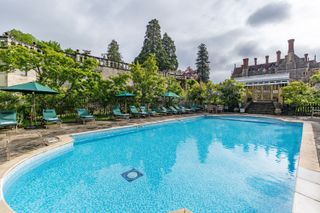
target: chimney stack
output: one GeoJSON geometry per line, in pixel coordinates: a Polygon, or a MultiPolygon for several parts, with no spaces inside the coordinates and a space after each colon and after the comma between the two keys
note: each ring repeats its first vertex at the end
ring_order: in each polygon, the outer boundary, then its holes
{"type": "Polygon", "coordinates": [[[308,53],[304,54],[304,61],[307,62],[308,60],[308,53]]]}
{"type": "Polygon", "coordinates": [[[267,56],[269,55],[265,56],[266,62],[265,62],[267,66],[269,62],[269,56],[267,56]]]}
{"type": "Polygon", "coordinates": [[[294,39],[290,39],[289,41],[288,39],[288,53],[294,53],[294,42],[295,40],[294,39]]]}
{"type": "Polygon", "coordinates": [[[256,67],[257,63],[257,58],[254,58],[254,64],[256,67]]]}
{"type": "Polygon", "coordinates": [[[281,51],[279,50],[276,52],[277,56],[277,64],[279,64],[281,57],[281,51]]]}
{"type": "Polygon", "coordinates": [[[246,69],[248,68],[249,60],[248,58],[244,58],[243,61],[243,68],[246,69]]]}

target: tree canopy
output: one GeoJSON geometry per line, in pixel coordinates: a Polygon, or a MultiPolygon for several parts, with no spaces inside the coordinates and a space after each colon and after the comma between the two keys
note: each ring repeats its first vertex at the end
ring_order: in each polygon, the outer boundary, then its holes
{"type": "Polygon", "coordinates": [[[224,104],[225,105],[231,107],[237,107],[239,103],[240,103],[245,91],[243,83],[236,82],[236,81],[232,79],[228,79],[219,84],[218,93],[219,91],[220,95],[221,100],[224,104]]]}
{"type": "Polygon", "coordinates": [[[151,54],[154,54],[157,64],[158,68],[162,71],[166,69],[165,62],[166,54],[162,44],[161,33],[161,28],[157,19],[153,19],[148,23],[146,31],[142,49],[138,56],[136,57],[135,61],[140,63],[140,64],[144,63],[151,54]]]}
{"type": "Polygon", "coordinates": [[[44,99],[42,99],[42,104],[50,106],[55,106],[59,109],[70,109],[81,105],[82,96],[84,98],[86,90],[92,90],[92,87],[95,87],[98,81],[97,80],[101,78],[101,74],[93,71],[97,66],[96,60],[89,58],[80,63],[76,62],[73,58],[67,56],[62,52],[58,52],[51,46],[45,43],[41,43],[42,51],[41,53],[21,46],[9,46],[8,48],[0,50],[0,60],[5,63],[0,64],[0,71],[9,72],[16,70],[16,69],[27,72],[34,70],[37,74],[37,81],[50,87],[59,92],[59,95],[52,96],[48,96],[44,99]]]}
{"type": "Polygon", "coordinates": [[[312,74],[311,81],[311,82],[315,84],[320,83],[320,70],[317,70],[313,76],[312,74]]]}
{"type": "Polygon", "coordinates": [[[300,105],[307,104],[313,102],[313,95],[314,91],[312,87],[309,86],[309,85],[299,81],[292,81],[294,82],[290,82],[287,86],[283,87],[283,90],[282,95],[286,104],[295,104],[300,105]]]}
{"type": "Polygon", "coordinates": [[[176,54],[176,48],[174,42],[170,36],[166,33],[164,33],[162,40],[162,44],[165,52],[164,69],[165,70],[176,70],[178,67],[178,62],[176,54]]]}
{"type": "Polygon", "coordinates": [[[14,29],[13,29],[9,31],[8,30],[8,35],[12,37],[18,41],[31,45],[33,45],[33,44],[38,42],[38,41],[33,35],[26,33],[24,33],[18,30],[14,29]]]}
{"type": "Polygon", "coordinates": [[[197,72],[199,79],[199,81],[206,82],[208,82],[210,77],[210,65],[208,52],[205,43],[204,45],[203,43],[198,46],[198,50],[196,62],[196,66],[197,72]]]}
{"type": "Polygon", "coordinates": [[[167,77],[166,80],[166,91],[170,91],[175,93],[180,96],[184,96],[185,94],[184,95],[184,90],[181,86],[180,82],[178,82],[175,78],[171,77],[167,77]]]}
{"type": "Polygon", "coordinates": [[[187,98],[193,102],[200,104],[204,104],[203,103],[206,99],[206,84],[202,82],[199,83],[199,82],[191,80],[189,83],[187,94],[187,98]]]}
{"type": "Polygon", "coordinates": [[[152,53],[141,66],[139,62],[138,62],[133,65],[131,71],[132,78],[133,84],[133,88],[134,92],[137,96],[136,97],[140,100],[142,104],[155,102],[154,101],[165,92],[165,81],[164,77],[159,74],[156,60],[156,56],[152,53]]]}
{"type": "Polygon", "coordinates": [[[122,57],[119,51],[119,45],[116,40],[112,40],[108,46],[107,57],[108,60],[116,62],[122,62],[122,57]]]}

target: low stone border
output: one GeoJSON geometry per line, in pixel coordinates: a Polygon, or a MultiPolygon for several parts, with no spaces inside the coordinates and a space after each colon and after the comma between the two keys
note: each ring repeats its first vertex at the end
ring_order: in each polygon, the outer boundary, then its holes
{"type": "MultiPolygon", "coordinates": [[[[316,213],[320,212],[320,171],[314,138],[314,135],[311,123],[307,121],[302,121],[300,120],[275,116],[233,114],[239,116],[249,116],[273,118],[291,122],[299,122],[303,123],[303,130],[297,171],[295,192],[292,212],[296,213],[305,212],[311,213],[315,212],[316,213]]],[[[10,213],[14,212],[8,205],[3,198],[2,189],[4,177],[17,166],[22,163],[31,158],[47,152],[50,150],[57,149],[62,146],[73,142],[71,135],[75,135],[119,129],[137,126],[141,126],[171,121],[188,119],[202,116],[197,115],[181,118],[174,118],[151,122],[147,122],[143,124],[135,124],[104,129],[84,132],[75,134],[58,136],[60,141],[30,152],[22,155],[5,163],[0,166],[0,179],[1,183],[0,188],[1,192],[0,197],[0,213],[10,213]]],[[[234,115],[232,114],[222,114],[214,115],[208,114],[211,116],[215,116],[234,115]]],[[[181,211],[186,209],[182,209],[181,211]]]]}
{"type": "Polygon", "coordinates": [[[306,213],[304,212],[313,213],[320,213],[320,169],[319,164],[314,137],[314,133],[310,122],[304,122],[302,140],[301,145],[296,180],[296,185],[295,190],[293,207],[292,212],[297,213],[306,213]]]}

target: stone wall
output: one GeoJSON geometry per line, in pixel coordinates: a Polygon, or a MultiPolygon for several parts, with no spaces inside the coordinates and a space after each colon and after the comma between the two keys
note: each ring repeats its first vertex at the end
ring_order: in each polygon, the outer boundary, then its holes
{"type": "Polygon", "coordinates": [[[26,76],[26,73],[24,72],[19,71],[15,71],[10,73],[5,73],[1,72],[0,75],[0,86],[5,86],[3,87],[11,86],[15,85],[29,82],[36,81],[36,75],[35,71],[29,71],[26,76]]]}
{"type": "Polygon", "coordinates": [[[121,73],[126,73],[131,71],[127,71],[119,69],[118,69],[107,67],[102,67],[100,66],[95,70],[101,73],[103,79],[107,79],[111,77],[111,76],[115,76],[121,73]]]}
{"type": "MultiPolygon", "coordinates": [[[[0,87],[5,87],[20,84],[29,82],[36,81],[36,72],[34,71],[28,71],[27,75],[23,72],[17,70],[17,71],[12,72],[10,73],[0,72],[0,87]]],[[[107,79],[111,77],[111,76],[115,76],[121,73],[131,72],[120,69],[118,69],[107,67],[101,67],[101,66],[96,69],[96,71],[101,73],[103,79],[107,79]]]]}

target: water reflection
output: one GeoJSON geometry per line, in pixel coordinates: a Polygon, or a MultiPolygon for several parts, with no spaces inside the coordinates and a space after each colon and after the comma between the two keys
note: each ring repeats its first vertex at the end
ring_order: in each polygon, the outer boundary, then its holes
{"type": "Polygon", "coordinates": [[[182,143],[186,143],[189,141],[195,141],[198,154],[199,163],[206,163],[209,152],[209,148],[212,143],[219,143],[227,150],[233,150],[240,146],[243,153],[256,152],[260,150],[264,150],[266,156],[270,156],[270,149],[276,152],[275,156],[279,161],[283,161],[283,155],[288,161],[287,169],[290,174],[294,173],[301,140],[301,127],[279,124],[273,124],[245,122],[239,122],[215,119],[203,119],[198,122],[180,122],[179,125],[171,124],[164,126],[157,126],[151,129],[111,138],[95,142],[99,145],[85,144],[79,146],[79,152],[91,150],[88,154],[94,159],[87,162],[87,169],[90,169],[92,161],[97,162],[103,162],[98,169],[115,164],[120,164],[127,167],[142,167],[147,178],[153,186],[157,186],[165,175],[171,172],[171,168],[175,165],[176,159],[177,147],[182,143]],[[80,148],[82,146],[86,147],[80,148]]]}

